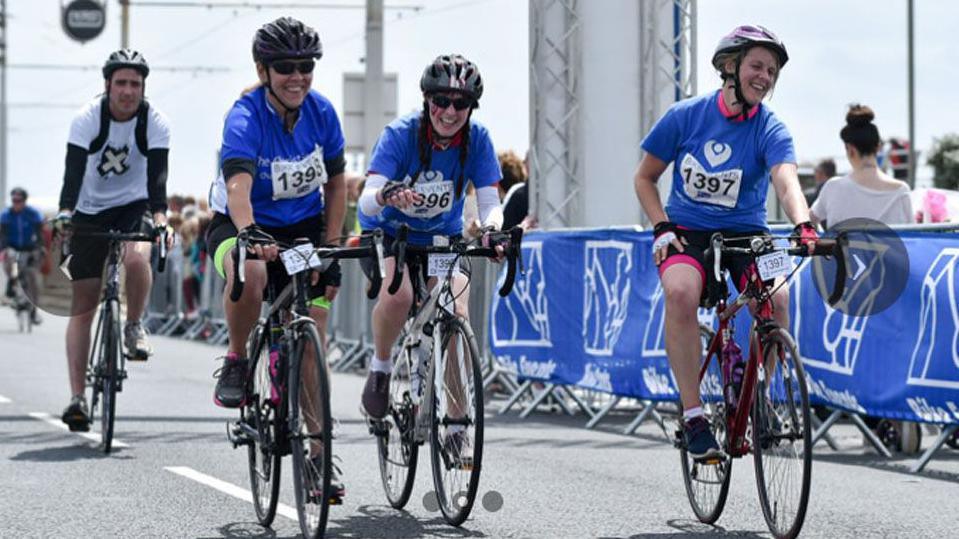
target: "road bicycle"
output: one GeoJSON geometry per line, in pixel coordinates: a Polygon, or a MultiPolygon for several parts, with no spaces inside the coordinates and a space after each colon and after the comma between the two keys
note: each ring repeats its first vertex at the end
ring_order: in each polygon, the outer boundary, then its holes
{"type": "Polygon", "coordinates": [[[480,357],[476,339],[467,320],[454,312],[455,294],[452,288],[452,277],[464,258],[476,257],[497,258],[496,244],[504,247],[508,267],[498,294],[504,296],[510,293],[520,261],[522,229],[489,233],[490,247],[479,247],[462,240],[454,240],[447,245],[417,246],[407,244],[408,229],[404,225],[398,231],[394,247],[397,267],[387,292],[396,293],[402,281],[404,268],[408,268],[413,286],[414,298],[407,323],[392,352],[393,368],[390,381],[388,409],[384,419],[371,421],[371,431],[376,437],[380,473],[385,494],[392,507],[400,509],[408,503],[415,477],[419,447],[428,441],[430,445],[433,482],[438,506],[445,520],[454,527],[462,524],[470,513],[475,500],[482,465],[484,404],[480,357]],[[439,281],[430,291],[424,279],[423,270],[439,281]],[[428,257],[427,268],[422,268],[423,256],[428,257]]]}
{"type": "MultiPolygon", "coordinates": [[[[297,240],[291,246],[278,241],[281,262],[292,280],[280,291],[269,278],[264,299],[268,305],[267,314],[256,323],[246,344],[247,356],[250,361],[250,373],[245,402],[240,408],[238,421],[228,423],[227,434],[234,447],[247,446],[249,471],[255,511],[259,522],[265,526],[271,525],[276,513],[280,482],[281,458],[286,455],[292,456],[293,484],[299,523],[304,537],[311,538],[324,537],[330,506],[341,503],[340,494],[332,492],[330,484],[333,462],[329,372],[316,324],[309,314],[309,291],[311,270],[324,271],[331,260],[353,258],[376,258],[375,273],[368,295],[375,298],[382,279],[382,233],[377,231],[370,235],[373,245],[361,247],[314,247],[307,239],[297,240]]],[[[241,296],[245,279],[244,261],[249,257],[247,247],[264,241],[250,238],[241,230],[234,252],[235,270],[230,300],[236,302],[241,296]]]]}
{"type": "MultiPolygon", "coordinates": [[[[105,453],[111,453],[114,431],[117,393],[121,392],[127,375],[125,368],[127,357],[123,351],[120,321],[120,289],[119,276],[124,242],[159,242],[157,271],[164,272],[166,260],[166,230],[158,232],[146,233],[126,233],[113,230],[105,232],[75,232],[73,236],[108,240],[108,250],[105,285],[99,305],[99,314],[86,372],[86,385],[90,390],[90,420],[92,424],[99,411],[101,447],[105,453]]],[[[68,260],[61,266],[66,268],[68,260]]]]}
{"type": "MultiPolygon", "coordinates": [[[[685,488],[694,513],[700,521],[711,524],[721,516],[728,494],[733,460],[752,453],[761,507],[768,527],[774,536],[791,538],[797,536],[804,522],[810,490],[812,452],[809,396],[802,362],[795,343],[786,328],[780,327],[773,319],[772,295],[794,275],[799,266],[793,267],[793,258],[810,256],[805,246],[783,248],[781,242],[787,239],[768,236],[728,237],[715,233],[706,256],[709,277],[707,306],[714,300],[718,330],[700,325],[700,336],[704,346],[699,375],[703,411],[723,451],[722,456],[700,462],[687,453],[681,428],[676,431],[675,445],[680,449],[685,488]],[[745,289],[730,303],[726,303],[729,293],[722,264],[723,257],[748,257],[745,289]],[[748,359],[744,363],[733,340],[733,319],[741,308],[753,304],[753,321],[749,334],[748,359]]],[[[843,295],[846,273],[843,250],[847,240],[841,235],[834,240],[819,239],[811,256],[835,256],[836,276],[828,303],[834,306],[843,295]]]]}
{"type": "Polygon", "coordinates": [[[18,330],[22,333],[31,333],[34,323],[35,302],[40,296],[32,290],[28,272],[35,272],[37,252],[33,250],[24,251],[8,248],[4,256],[11,258],[11,269],[9,277],[12,284],[13,297],[11,298],[11,306],[15,313],[18,325],[18,330]]]}

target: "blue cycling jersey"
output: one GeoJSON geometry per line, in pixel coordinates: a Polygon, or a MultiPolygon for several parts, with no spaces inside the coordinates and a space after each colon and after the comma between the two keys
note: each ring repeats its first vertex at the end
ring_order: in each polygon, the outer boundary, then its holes
{"type": "MultiPolygon", "coordinates": [[[[455,140],[446,150],[433,146],[429,170],[421,171],[413,189],[424,197],[421,203],[405,210],[389,207],[372,216],[360,212],[359,218],[362,229],[382,228],[388,235],[395,235],[397,227],[405,222],[410,228],[409,240],[411,244],[430,245],[434,235],[450,236],[463,233],[463,212],[466,189],[465,185],[461,186],[460,196],[456,196],[456,183],[463,172],[463,184],[470,182],[477,188],[495,185],[502,176],[496,154],[487,129],[476,121],[470,120],[467,157],[464,169],[460,162],[461,145],[455,140]]],[[[392,121],[383,131],[374,149],[369,168],[369,175],[379,174],[393,181],[410,182],[422,168],[417,141],[422,113],[413,113],[392,121]]]]}
{"type": "MultiPolygon", "coordinates": [[[[345,143],[340,122],[331,101],[312,89],[304,101],[292,133],[285,132],[282,118],[267,100],[267,90],[262,86],[238,99],[226,117],[219,165],[230,159],[252,160],[257,168],[250,196],[255,221],[263,226],[280,227],[294,224],[322,213],[324,206],[322,185],[329,179],[325,163],[343,155],[345,143]]],[[[221,173],[214,184],[210,197],[212,209],[228,215],[226,185],[221,173]]]]}
{"type": "Polygon", "coordinates": [[[732,121],[723,115],[719,108],[720,91],[685,100],[673,105],[657,123],[642,142],[642,149],[673,166],[673,183],[665,209],[670,221],[689,228],[699,230],[723,229],[736,231],[767,230],[766,201],[770,178],[769,170],[779,164],[796,162],[792,138],[784,124],[766,106],[759,104],[757,113],[742,121],[732,121]]]}
{"type": "Polygon", "coordinates": [[[43,216],[38,210],[31,206],[25,206],[23,210],[15,213],[9,206],[0,215],[0,223],[4,228],[7,234],[6,245],[18,250],[33,250],[37,245],[36,229],[43,221],[43,216]]]}

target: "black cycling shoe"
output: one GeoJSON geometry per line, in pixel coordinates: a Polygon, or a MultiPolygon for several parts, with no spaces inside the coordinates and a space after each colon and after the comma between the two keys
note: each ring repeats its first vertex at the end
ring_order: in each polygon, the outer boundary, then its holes
{"type": "Polygon", "coordinates": [[[217,405],[226,408],[237,408],[245,405],[248,364],[249,360],[228,356],[224,360],[223,366],[213,375],[219,378],[215,388],[214,401],[217,405]]]}
{"type": "Polygon", "coordinates": [[[706,418],[702,416],[698,416],[688,420],[684,421],[683,431],[686,449],[688,454],[697,462],[710,462],[714,460],[721,459],[724,455],[715,437],[711,431],[710,425],[706,418]]]}
{"type": "Polygon", "coordinates": [[[61,417],[62,422],[67,424],[71,432],[86,432],[90,430],[90,417],[85,398],[83,395],[75,395],[71,400],[70,404],[66,407],[61,417]]]}
{"type": "Polygon", "coordinates": [[[370,371],[362,394],[361,404],[363,413],[372,419],[377,420],[384,418],[387,412],[389,397],[390,374],[376,371],[370,371]]]}

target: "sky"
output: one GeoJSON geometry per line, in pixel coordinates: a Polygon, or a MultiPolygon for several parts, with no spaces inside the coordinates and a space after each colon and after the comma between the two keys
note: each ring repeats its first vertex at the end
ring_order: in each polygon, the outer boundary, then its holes
{"type": "MultiPolygon", "coordinates": [[[[907,136],[906,65],[906,0],[783,1],[698,0],[698,90],[703,93],[718,87],[719,81],[708,65],[715,43],[734,26],[747,22],[762,24],[777,32],[791,55],[769,104],[792,131],[800,161],[813,162],[825,156],[835,157],[841,171],[848,168],[838,136],[848,104],[858,101],[874,108],[882,136],[907,136]]],[[[131,46],[143,52],[154,69],[147,81],[147,98],[171,120],[172,134],[168,191],[204,196],[214,175],[223,117],[243,88],[257,81],[249,49],[257,27],[284,14],[299,18],[318,29],[325,51],[315,73],[313,85],[340,109],[343,101],[343,72],[363,72],[365,10],[361,9],[177,8],[135,5],[131,7],[131,46]],[[212,74],[158,68],[206,67],[219,69],[212,74]]],[[[78,108],[104,90],[99,66],[120,43],[120,7],[115,0],[108,1],[106,30],[96,39],[83,45],[68,38],[59,25],[59,1],[8,0],[8,188],[20,184],[30,190],[33,201],[50,208],[55,207],[62,181],[66,142],[70,121],[78,108]],[[31,64],[66,64],[90,69],[28,69],[31,64]]],[[[421,108],[418,80],[423,68],[438,54],[456,51],[478,64],[486,82],[482,105],[474,117],[488,126],[497,149],[513,149],[522,154],[529,146],[528,3],[522,0],[386,0],[384,46],[384,70],[399,74],[398,110],[402,113],[421,108]],[[390,6],[420,6],[420,10],[394,9],[390,6]]],[[[953,105],[959,74],[955,60],[954,25],[959,19],[959,2],[948,0],[918,0],[915,13],[916,141],[921,152],[938,136],[959,130],[959,115],[953,105]]],[[[363,0],[329,0],[321,3],[363,7],[363,0]]],[[[590,0],[615,6],[622,0],[590,0]]],[[[931,175],[927,169],[920,170],[920,179],[931,175]]]]}

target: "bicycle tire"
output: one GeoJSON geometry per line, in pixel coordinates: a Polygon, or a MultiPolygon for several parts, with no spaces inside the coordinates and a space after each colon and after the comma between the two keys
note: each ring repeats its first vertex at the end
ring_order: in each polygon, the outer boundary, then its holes
{"type": "Polygon", "coordinates": [[[273,386],[270,374],[270,348],[262,325],[258,325],[252,333],[247,350],[247,355],[253,363],[251,370],[251,380],[252,388],[248,402],[241,411],[241,420],[257,432],[247,447],[251,489],[255,511],[261,525],[270,526],[275,518],[279,494],[282,454],[277,446],[281,429],[281,419],[272,393],[273,386]]]}
{"type": "Polygon", "coordinates": [[[407,334],[405,328],[392,349],[393,369],[390,380],[389,403],[386,417],[374,427],[379,430],[377,434],[377,452],[381,479],[385,494],[391,506],[396,509],[402,509],[408,503],[414,482],[417,467],[419,446],[414,439],[414,427],[417,410],[413,402],[410,376],[414,368],[408,351],[402,346],[407,334]]]}
{"type": "Polygon", "coordinates": [[[329,393],[329,379],[317,330],[312,323],[302,323],[296,330],[290,367],[288,402],[289,408],[288,429],[292,455],[294,488],[298,517],[302,533],[308,539],[315,539],[324,536],[329,513],[330,499],[330,482],[332,466],[332,424],[329,393]],[[318,444],[324,456],[320,470],[311,462],[311,444],[318,444]],[[316,377],[314,392],[308,389],[302,376],[304,369],[312,369],[316,377]],[[306,346],[311,346],[315,352],[313,362],[305,361],[306,346]]]}
{"type": "Polygon", "coordinates": [[[102,408],[100,416],[101,430],[101,446],[104,453],[111,453],[115,426],[116,398],[119,382],[119,357],[121,353],[119,306],[117,300],[111,300],[104,303],[102,313],[104,324],[100,327],[103,331],[97,369],[102,385],[102,408]]]}
{"type": "Polygon", "coordinates": [[[451,525],[460,526],[470,514],[475,500],[482,464],[484,404],[478,349],[474,335],[469,325],[463,318],[456,316],[444,320],[440,325],[442,332],[442,365],[431,365],[433,392],[430,433],[433,481],[439,507],[445,520],[451,525]],[[451,402],[456,402],[456,388],[447,388],[452,371],[449,353],[451,343],[456,345],[458,363],[459,381],[462,385],[465,398],[461,399],[464,411],[472,415],[461,418],[451,418],[448,409],[451,402]],[[452,420],[465,427],[464,431],[472,443],[466,445],[471,455],[451,455],[444,446],[449,434],[448,425],[452,420]]]}
{"type": "MultiPolygon", "coordinates": [[[[690,505],[699,521],[709,524],[716,522],[721,515],[728,497],[732,467],[732,462],[728,449],[724,458],[719,464],[698,463],[687,453],[681,429],[678,433],[684,485],[690,505]]],[[[714,356],[700,381],[700,389],[703,411],[721,448],[727,449],[727,426],[726,407],[722,392],[723,382],[719,356],[714,356]]],[[[702,362],[708,360],[708,347],[715,334],[713,330],[701,325],[699,329],[702,345],[702,362]]]]}
{"type": "Polygon", "coordinates": [[[776,328],[762,338],[764,366],[765,373],[757,381],[753,398],[752,419],[753,449],[756,478],[760,502],[767,525],[774,536],[781,538],[792,538],[798,535],[803,525],[808,503],[811,480],[812,454],[810,409],[804,369],[794,341],[784,329],[776,328]]]}

